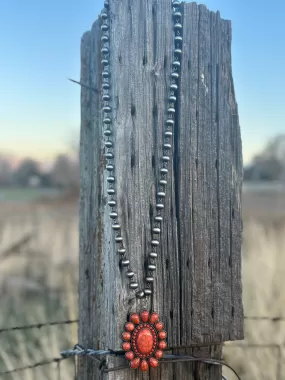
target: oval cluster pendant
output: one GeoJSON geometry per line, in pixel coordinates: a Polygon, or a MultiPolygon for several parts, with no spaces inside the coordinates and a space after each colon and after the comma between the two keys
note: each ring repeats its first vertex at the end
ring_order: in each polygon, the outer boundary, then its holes
{"type": "Polygon", "coordinates": [[[164,325],[159,319],[159,315],[156,313],[151,313],[145,310],[140,313],[141,314],[135,313],[130,316],[129,321],[125,325],[125,330],[122,335],[123,342],[122,347],[125,352],[125,357],[130,363],[130,367],[134,369],[139,369],[142,371],[147,371],[151,367],[156,368],[159,364],[159,359],[161,359],[163,355],[163,350],[165,350],[167,346],[165,339],[167,335],[164,329],[164,325]]]}

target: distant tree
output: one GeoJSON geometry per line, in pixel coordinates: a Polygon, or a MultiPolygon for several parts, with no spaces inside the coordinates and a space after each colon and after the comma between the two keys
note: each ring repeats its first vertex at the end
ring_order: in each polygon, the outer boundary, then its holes
{"type": "Polygon", "coordinates": [[[18,168],[15,172],[14,174],[14,178],[15,184],[22,187],[26,187],[30,186],[31,181],[35,178],[41,178],[42,173],[37,162],[30,158],[28,158],[23,160],[18,168]]]}
{"type": "Polygon", "coordinates": [[[265,180],[269,181],[284,180],[285,178],[285,135],[279,135],[274,138],[268,142],[265,148],[257,155],[254,158],[251,165],[245,168],[244,173],[244,180],[265,180]]]}
{"type": "Polygon", "coordinates": [[[67,155],[62,154],[57,156],[51,172],[51,178],[55,186],[62,188],[79,188],[79,170],[78,163],[69,158],[67,155]]]}
{"type": "Polygon", "coordinates": [[[2,187],[11,186],[11,185],[13,181],[13,171],[10,163],[8,159],[4,156],[0,155],[0,186],[2,187]]]}

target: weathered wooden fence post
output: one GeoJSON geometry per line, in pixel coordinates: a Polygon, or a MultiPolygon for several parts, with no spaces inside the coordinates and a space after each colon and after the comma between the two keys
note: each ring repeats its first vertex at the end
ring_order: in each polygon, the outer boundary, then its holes
{"type": "MultiPolygon", "coordinates": [[[[243,339],[243,313],[241,295],[241,201],[242,161],[240,131],[231,67],[231,23],[221,19],[219,13],[210,12],[202,5],[183,3],[182,7],[183,19],[183,50],[177,121],[173,136],[174,158],[169,177],[171,181],[166,198],[157,268],[150,308],[160,313],[168,333],[168,353],[185,354],[221,359],[223,341],[243,339]]],[[[110,0],[110,36],[113,125],[115,145],[115,164],[118,211],[124,240],[139,283],[143,287],[143,272],[151,238],[151,223],[158,176],[157,163],[161,156],[165,111],[169,88],[173,46],[171,0],[110,0]]],[[[128,314],[143,308],[143,303],[130,294],[124,271],[119,266],[106,196],[106,177],[102,125],[100,19],[94,23],[91,31],[84,34],[81,46],[81,82],[99,91],[98,92],[82,87],[80,243],[79,318],[79,342],[83,347],[98,349],[121,349],[121,335],[128,314]]],[[[151,379],[202,379],[221,380],[221,369],[212,365],[178,363],[162,365],[149,371],[151,379]]],[[[126,369],[105,374],[95,360],[87,358],[80,361],[78,379],[107,379],[126,380],[147,378],[136,370],[126,369]]],[[[126,364],[124,358],[108,357],[103,368],[126,364]]]]}

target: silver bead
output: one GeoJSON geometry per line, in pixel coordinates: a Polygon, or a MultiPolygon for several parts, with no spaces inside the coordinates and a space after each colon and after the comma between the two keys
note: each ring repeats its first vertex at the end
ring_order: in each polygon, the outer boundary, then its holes
{"type": "Polygon", "coordinates": [[[162,159],[164,162],[169,162],[170,161],[170,157],[168,156],[163,156],[162,159]]]}
{"type": "Polygon", "coordinates": [[[110,89],[110,84],[106,82],[103,82],[102,85],[102,89],[106,90],[109,89],[110,89]]]}
{"type": "Polygon", "coordinates": [[[183,40],[183,38],[179,35],[180,36],[175,36],[175,41],[182,42],[183,40]]]}
{"type": "Polygon", "coordinates": [[[152,240],[151,242],[152,246],[158,246],[159,245],[159,241],[157,240],[152,240]]]}
{"type": "Polygon", "coordinates": [[[107,177],[107,182],[112,183],[116,182],[115,181],[115,178],[113,177],[107,177]]]}
{"type": "Polygon", "coordinates": [[[108,13],[103,11],[102,10],[101,17],[103,19],[107,19],[108,17],[108,13]]]}
{"type": "Polygon", "coordinates": [[[117,231],[118,230],[120,229],[120,225],[118,224],[113,224],[112,226],[113,230],[117,231]]]}
{"type": "Polygon", "coordinates": [[[108,42],[109,41],[109,37],[107,35],[103,35],[101,38],[101,41],[104,42],[108,42]]]}
{"type": "Polygon", "coordinates": [[[151,271],[155,271],[156,270],[156,266],[153,264],[149,264],[148,266],[148,270],[151,271]]]}
{"type": "Polygon", "coordinates": [[[136,297],[141,299],[144,298],[145,295],[143,291],[140,291],[136,293],[136,297]]]}
{"type": "Polygon", "coordinates": [[[121,264],[124,268],[125,267],[129,266],[130,261],[127,259],[123,259],[121,260],[121,264]]]}
{"type": "Polygon", "coordinates": [[[115,194],[115,190],[113,189],[107,189],[107,193],[110,195],[114,195],[115,194]]]}
{"type": "Polygon", "coordinates": [[[107,106],[104,106],[103,109],[104,112],[111,112],[111,108],[108,104],[107,106]]]}
{"type": "Polygon", "coordinates": [[[175,12],[174,12],[173,16],[176,17],[182,17],[182,13],[178,11],[177,11],[175,12]]]}
{"type": "Polygon", "coordinates": [[[108,54],[109,52],[109,48],[107,47],[102,47],[101,52],[103,54],[108,54]]]}
{"type": "Polygon", "coordinates": [[[109,8],[109,0],[105,0],[104,2],[104,6],[105,8],[109,8]]]}
{"type": "Polygon", "coordinates": [[[178,7],[182,4],[181,3],[179,0],[175,0],[172,2],[172,6],[174,7],[178,7]]]}
{"type": "Polygon", "coordinates": [[[110,200],[109,202],[108,200],[108,204],[111,208],[112,207],[116,206],[116,201],[114,200],[110,200]]]}
{"type": "Polygon", "coordinates": [[[166,131],[165,134],[166,137],[171,137],[173,135],[172,131],[166,131]]]}
{"type": "Polygon", "coordinates": [[[131,282],[129,286],[130,286],[131,289],[137,289],[139,285],[138,284],[137,282],[131,282]]]}
{"type": "Polygon", "coordinates": [[[112,131],[109,129],[104,131],[104,135],[108,137],[112,135],[112,131]]]}
{"type": "Polygon", "coordinates": [[[162,233],[161,232],[160,228],[156,227],[153,228],[153,233],[158,234],[162,233]]]}
{"type": "Polygon", "coordinates": [[[150,276],[146,277],[146,282],[149,283],[153,283],[154,282],[154,278],[150,276]]]}
{"type": "Polygon", "coordinates": [[[107,31],[109,28],[110,27],[106,24],[102,24],[101,26],[101,30],[103,31],[107,31]]]}
{"type": "Polygon", "coordinates": [[[166,186],[167,185],[167,181],[163,179],[162,179],[159,181],[160,185],[166,186]]]}
{"type": "Polygon", "coordinates": [[[103,101],[109,101],[110,99],[110,95],[108,94],[104,94],[102,97],[103,101]]]}
{"type": "Polygon", "coordinates": [[[178,48],[176,49],[175,50],[175,54],[180,54],[181,55],[182,54],[182,50],[178,48]]]}
{"type": "Polygon", "coordinates": [[[107,117],[103,119],[103,123],[106,124],[111,124],[111,119],[108,117],[107,117]]]}
{"type": "Polygon", "coordinates": [[[176,91],[178,88],[177,84],[173,83],[172,83],[170,87],[172,90],[176,91]]]}
{"type": "Polygon", "coordinates": [[[149,254],[150,258],[155,259],[156,259],[158,255],[156,252],[152,252],[149,254]]]}
{"type": "Polygon", "coordinates": [[[167,125],[174,125],[174,120],[170,119],[169,118],[166,122],[167,125]]]}
{"type": "Polygon", "coordinates": [[[161,192],[161,191],[157,193],[157,196],[161,198],[163,198],[167,195],[166,194],[165,192],[161,192]]]}
{"type": "Polygon", "coordinates": [[[160,172],[162,173],[160,174],[167,174],[168,173],[168,169],[166,168],[161,168],[160,172]]]}
{"type": "Polygon", "coordinates": [[[105,59],[102,59],[101,61],[102,65],[108,65],[109,64],[109,60],[105,59]]]}
{"type": "Polygon", "coordinates": [[[150,295],[152,294],[152,290],[147,288],[144,290],[145,295],[149,296],[150,295]]]}
{"type": "Polygon", "coordinates": [[[107,148],[111,148],[113,145],[112,141],[109,141],[109,140],[105,142],[105,145],[107,148]]]}
{"type": "Polygon", "coordinates": [[[177,67],[181,67],[179,66],[181,65],[179,61],[175,61],[171,64],[173,64],[173,66],[177,67]]]}
{"type": "Polygon", "coordinates": [[[179,73],[175,72],[174,71],[171,75],[172,78],[178,79],[179,77],[179,73]]]}
{"type": "Polygon", "coordinates": [[[164,221],[163,220],[162,216],[157,216],[153,219],[155,219],[155,221],[160,222],[164,221]]]}
{"type": "Polygon", "coordinates": [[[172,147],[172,145],[168,143],[166,143],[162,146],[166,149],[171,149],[172,147]]]}
{"type": "Polygon", "coordinates": [[[113,159],[114,157],[113,153],[109,152],[108,151],[105,155],[106,158],[109,159],[113,159]]]}
{"type": "Polygon", "coordinates": [[[121,255],[125,254],[126,250],[125,248],[121,248],[116,251],[121,255]]]}
{"type": "Polygon", "coordinates": [[[118,216],[117,212],[116,212],[112,211],[114,212],[109,213],[109,216],[113,219],[117,218],[118,216]]]}
{"type": "Polygon", "coordinates": [[[114,166],[110,164],[108,164],[107,166],[106,164],[106,169],[109,171],[113,171],[114,170],[114,166]]]}
{"type": "Polygon", "coordinates": [[[106,70],[105,69],[102,73],[102,77],[104,78],[108,78],[110,76],[110,72],[106,70]]]}
{"type": "Polygon", "coordinates": [[[132,278],[134,277],[134,272],[130,271],[129,270],[126,274],[127,277],[131,279],[132,278]]]}
{"type": "Polygon", "coordinates": [[[156,205],[156,208],[160,210],[164,208],[164,205],[161,203],[160,203],[156,205]]]}
{"type": "Polygon", "coordinates": [[[123,238],[121,236],[117,236],[116,238],[115,236],[115,240],[117,243],[121,243],[123,240],[123,238]]]}
{"type": "Polygon", "coordinates": [[[168,110],[169,113],[175,113],[175,108],[171,107],[169,107],[168,110]]]}
{"type": "Polygon", "coordinates": [[[171,95],[170,97],[169,95],[169,100],[175,102],[176,102],[177,98],[173,95],[171,95]]]}
{"type": "Polygon", "coordinates": [[[182,24],[181,23],[177,23],[174,25],[174,29],[182,29],[182,24]]]}

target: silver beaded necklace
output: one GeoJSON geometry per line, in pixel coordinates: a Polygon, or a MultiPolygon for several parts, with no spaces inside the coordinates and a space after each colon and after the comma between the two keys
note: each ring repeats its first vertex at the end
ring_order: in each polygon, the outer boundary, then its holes
{"type": "MultiPolygon", "coordinates": [[[[145,276],[145,288],[138,290],[139,284],[134,280],[135,274],[131,269],[129,261],[121,232],[121,227],[118,219],[115,184],[114,157],[114,143],[112,139],[112,112],[110,91],[111,87],[110,72],[110,9],[109,0],[105,0],[101,15],[102,69],[103,130],[105,146],[106,168],[109,173],[107,179],[108,204],[111,208],[110,215],[112,222],[112,227],[115,232],[115,241],[118,246],[117,251],[121,257],[119,264],[127,269],[126,275],[130,282],[129,285],[131,290],[135,291],[136,297],[142,299],[152,294],[153,274],[156,269],[156,261],[158,249],[160,242],[161,225],[163,221],[162,213],[166,194],[168,168],[171,162],[173,128],[175,120],[177,94],[179,83],[182,49],[182,24],[181,3],[177,0],[170,0],[172,8],[174,37],[174,59],[172,65],[171,80],[164,134],[163,151],[160,170],[160,177],[157,189],[157,194],[156,212],[154,216],[152,231],[151,250],[148,257],[147,272],[145,276]]],[[[147,370],[148,365],[154,367],[158,365],[157,361],[162,355],[162,351],[166,346],[165,338],[166,332],[162,331],[163,325],[157,313],[150,313],[144,309],[140,315],[135,313],[130,318],[130,322],[126,324],[126,330],[123,334],[123,348],[126,352],[126,357],[132,368],[139,368],[143,371],[147,370]],[[141,352],[146,348],[140,348],[138,335],[145,333],[144,339],[152,340],[152,347],[147,354],[141,352]]]]}

